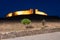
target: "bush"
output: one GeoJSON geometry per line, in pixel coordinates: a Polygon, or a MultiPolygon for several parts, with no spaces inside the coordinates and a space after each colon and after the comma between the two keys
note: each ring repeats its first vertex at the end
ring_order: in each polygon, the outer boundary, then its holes
{"type": "Polygon", "coordinates": [[[42,24],[44,27],[45,23],[45,19],[42,20],[42,24]]]}
{"type": "Polygon", "coordinates": [[[31,20],[26,18],[24,19],[23,20],[22,18],[21,23],[27,25],[25,24],[30,24],[31,22],[31,20]]]}

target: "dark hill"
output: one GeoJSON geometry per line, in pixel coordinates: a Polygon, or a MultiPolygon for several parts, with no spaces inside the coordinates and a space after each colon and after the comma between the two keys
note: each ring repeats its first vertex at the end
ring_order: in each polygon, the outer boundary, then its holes
{"type": "Polygon", "coordinates": [[[48,21],[60,20],[60,18],[56,16],[49,16],[39,15],[34,14],[30,15],[23,15],[10,17],[2,18],[0,18],[1,22],[2,20],[5,21],[18,21],[22,19],[27,18],[35,21],[39,21],[44,19],[48,21]]]}

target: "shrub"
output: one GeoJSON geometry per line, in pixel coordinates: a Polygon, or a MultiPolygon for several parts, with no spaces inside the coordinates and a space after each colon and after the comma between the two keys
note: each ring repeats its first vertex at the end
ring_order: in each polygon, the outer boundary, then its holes
{"type": "Polygon", "coordinates": [[[45,19],[42,20],[42,24],[44,27],[45,23],[45,19]]]}
{"type": "Polygon", "coordinates": [[[21,23],[26,25],[31,23],[31,20],[26,18],[24,19],[23,20],[22,18],[21,23]]]}

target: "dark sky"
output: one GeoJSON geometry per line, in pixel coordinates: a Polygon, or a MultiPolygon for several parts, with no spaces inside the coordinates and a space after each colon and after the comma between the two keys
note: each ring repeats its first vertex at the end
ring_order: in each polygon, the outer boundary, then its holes
{"type": "Polygon", "coordinates": [[[50,16],[59,16],[60,18],[60,0],[0,0],[0,18],[6,17],[5,16],[6,14],[10,12],[13,12],[19,10],[23,10],[32,8],[35,9],[37,8],[38,9],[45,12],[50,16]]]}

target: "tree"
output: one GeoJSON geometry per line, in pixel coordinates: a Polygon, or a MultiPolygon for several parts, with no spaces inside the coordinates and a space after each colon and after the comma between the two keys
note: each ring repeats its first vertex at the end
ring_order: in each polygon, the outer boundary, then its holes
{"type": "Polygon", "coordinates": [[[30,22],[32,21],[26,18],[24,19],[23,20],[22,18],[21,23],[25,25],[32,23],[30,22]]]}
{"type": "Polygon", "coordinates": [[[32,26],[27,25],[31,23],[31,20],[26,18],[24,19],[22,19],[21,22],[23,24],[27,27],[25,28],[32,28],[32,26]]]}

